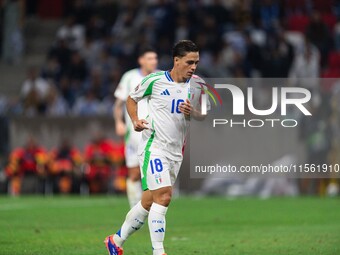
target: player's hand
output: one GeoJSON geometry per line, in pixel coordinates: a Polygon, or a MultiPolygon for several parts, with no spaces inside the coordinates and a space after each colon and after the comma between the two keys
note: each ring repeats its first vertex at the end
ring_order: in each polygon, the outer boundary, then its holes
{"type": "Polygon", "coordinates": [[[149,129],[148,128],[146,125],[149,123],[146,120],[142,119],[141,120],[137,120],[133,121],[134,129],[135,131],[140,132],[145,129],[149,129]]]}
{"type": "Polygon", "coordinates": [[[186,99],[186,101],[180,104],[179,107],[180,112],[182,112],[185,116],[186,117],[190,117],[191,111],[192,113],[193,108],[191,104],[189,99],[186,99]]]}
{"type": "Polygon", "coordinates": [[[124,136],[126,132],[126,126],[124,122],[120,121],[118,121],[115,126],[116,128],[116,134],[119,136],[124,136]]]}

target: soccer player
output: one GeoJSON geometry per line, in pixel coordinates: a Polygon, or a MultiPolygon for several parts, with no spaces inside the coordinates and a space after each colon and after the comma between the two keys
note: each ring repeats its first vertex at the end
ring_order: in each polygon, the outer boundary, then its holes
{"type": "MultiPolygon", "coordinates": [[[[129,211],[121,228],[116,234],[106,237],[105,242],[110,255],[123,255],[122,246],[129,236],[141,228],[148,217],[148,222],[153,251],[153,255],[165,255],[163,243],[166,229],[166,215],[172,194],[172,187],[177,177],[183,158],[182,152],[191,117],[198,119],[204,118],[198,109],[202,92],[201,86],[204,81],[194,74],[199,61],[199,52],[197,46],[189,40],[184,40],[177,43],[173,49],[173,58],[174,64],[171,71],[153,73],[146,77],[134,90],[127,99],[127,110],[136,131],[142,131],[142,139],[139,148],[139,154],[143,191],[142,200],[129,211]],[[139,116],[137,104],[142,98],[147,98],[149,114],[144,120],[139,116]]],[[[211,106],[207,103],[207,110],[211,106]]]]}
{"type": "MultiPolygon", "coordinates": [[[[124,105],[130,93],[142,80],[144,78],[151,73],[155,72],[158,63],[156,51],[150,47],[140,49],[138,60],[140,67],[126,72],[123,76],[114,94],[116,98],[114,112],[113,112],[116,125],[116,132],[118,136],[125,136],[125,152],[126,164],[128,168],[127,189],[127,194],[129,202],[131,208],[141,200],[142,190],[139,165],[137,151],[139,142],[141,139],[141,133],[134,131],[134,127],[129,117],[124,105]],[[126,119],[124,124],[123,115],[126,119]]],[[[145,118],[147,115],[147,104],[146,100],[141,100],[138,104],[138,113],[141,118],[145,118]]]]}

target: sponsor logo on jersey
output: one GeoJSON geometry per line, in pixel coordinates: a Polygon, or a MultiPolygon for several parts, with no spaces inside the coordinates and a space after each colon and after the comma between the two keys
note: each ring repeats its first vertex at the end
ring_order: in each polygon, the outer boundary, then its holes
{"type": "Polygon", "coordinates": [[[166,90],[165,90],[160,94],[163,95],[170,95],[169,91],[168,90],[167,88],[166,90]]]}

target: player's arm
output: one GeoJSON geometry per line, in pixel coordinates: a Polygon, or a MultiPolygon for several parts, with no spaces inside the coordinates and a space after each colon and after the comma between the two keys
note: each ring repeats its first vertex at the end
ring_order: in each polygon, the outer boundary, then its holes
{"type": "Polygon", "coordinates": [[[147,129],[147,126],[145,126],[149,123],[146,120],[142,119],[139,120],[138,115],[138,105],[136,101],[134,100],[129,96],[126,102],[126,105],[128,113],[134,126],[135,131],[139,132],[145,129],[147,129]]]}
{"type": "Polygon", "coordinates": [[[137,103],[144,98],[149,97],[151,96],[154,84],[157,80],[153,79],[153,74],[148,75],[150,76],[145,77],[141,83],[137,85],[135,89],[131,92],[127,99],[126,104],[127,110],[132,122],[134,126],[135,131],[141,131],[149,128],[146,126],[148,123],[146,120],[138,118],[138,107],[137,103]]]}
{"type": "Polygon", "coordinates": [[[116,98],[115,104],[113,110],[113,115],[115,122],[116,132],[118,136],[124,136],[126,131],[126,126],[123,120],[124,105],[124,101],[118,98],[116,98]]]}
{"type": "Polygon", "coordinates": [[[122,77],[114,93],[115,99],[116,97],[115,104],[113,110],[113,115],[115,122],[116,134],[119,136],[124,136],[126,132],[126,126],[124,120],[124,105],[127,98],[129,94],[129,85],[131,81],[131,77],[128,71],[122,77]]]}

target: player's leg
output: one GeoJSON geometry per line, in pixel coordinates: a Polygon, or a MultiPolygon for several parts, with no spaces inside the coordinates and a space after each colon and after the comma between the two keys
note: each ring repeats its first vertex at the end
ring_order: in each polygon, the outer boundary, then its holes
{"type": "Polygon", "coordinates": [[[130,236],[144,225],[145,221],[148,216],[149,212],[152,202],[152,195],[150,191],[144,191],[142,197],[142,201],[139,201],[127,214],[124,222],[120,230],[119,229],[115,235],[114,234],[114,239],[116,244],[121,247],[127,239],[130,236]]]}
{"type": "Polygon", "coordinates": [[[153,201],[150,211],[148,221],[149,228],[153,251],[153,255],[161,255],[165,254],[164,248],[163,244],[166,230],[166,215],[172,196],[172,185],[175,183],[181,163],[170,160],[166,157],[161,155],[150,154],[147,161],[143,165],[143,176],[142,181],[145,188],[145,182],[147,187],[151,192],[153,201]],[[146,176],[146,182],[145,181],[146,176]]]}
{"type": "Polygon", "coordinates": [[[105,242],[110,255],[122,255],[123,251],[122,247],[124,243],[128,238],[130,236],[138,230],[143,226],[147,217],[148,217],[149,211],[153,201],[151,192],[147,190],[143,192],[142,196],[142,200],[137,203],[127,214],[124,222],[119,230],[113,235],[107,237],[104,242],[105,242]]]}
{"type": "Polygon", "coordinates": [[[135,167],[132,167],[128,168],[128,176],[126,184],[127,184],[127,195],[130,207],[131,208],[135,205],[141,200],[142,192],[140,177],[140,171],[139,166],[135,167]]]}
{"type": "Polygon", "coordinates": [[[129,203],[131,208],[137,204],[141,199],[142,195],[142,191],[140,171],[138,153],[138,145],[140,138],[140,134],[135,134],[135,132],[131,134],[130,133],[130,137],[127,141],[125,147],[126,164],[128,168],[127,189],[127,195],[129,203]]]}
{"type": "Polygon", "coordinates": [[[151,205],[148,221],[149,228],[150,234],[153,250],[153,255],[161,255],[165,254],[163,242],[164,242],[166,226],[166,215],[169,205],[171,201],[172,192],[172,188],[171,186],[165,187],[155,190],[151,191],[153,202],[152,207],[151,205]]]}

